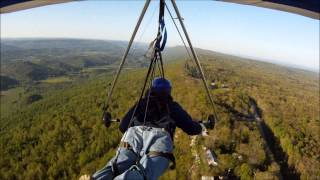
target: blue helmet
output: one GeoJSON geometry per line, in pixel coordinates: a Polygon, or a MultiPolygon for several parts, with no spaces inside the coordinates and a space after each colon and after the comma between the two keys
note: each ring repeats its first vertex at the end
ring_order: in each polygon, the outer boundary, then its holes
{"type": "Polygon", "coordinates": [[[152,82],[152,89],[157,92],[168,92],[166,93],[170,94],[172,86],[171,87],[171,82],[168,80],[164,78],[160,77],[156,77],[152,82]]]}

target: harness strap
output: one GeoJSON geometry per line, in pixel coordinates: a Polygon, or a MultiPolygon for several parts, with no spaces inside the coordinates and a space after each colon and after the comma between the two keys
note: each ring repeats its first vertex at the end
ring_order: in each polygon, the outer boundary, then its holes
{"type": "Polygon", "coordinates": [[[137,164],[131,167],[136,168],[134,169],[138,170],[138,172],[142,175],[144,180],[148,180],[147,179],[146,173],[144,167],[139,163],[135,163],[137,164]]]}
{"type": "Polygon", "coordinates": [[[111,169],[113,174],[113,178],[112,178],[113,180],[116,176],[120,175],[120,174],[117,164],[117,159],[116,159],[112,162],[111,167],[111,169]]]}
{"type": "Polygon", "coordinates": [[[135,154],[136,154],[137,158],[136,160],[136,164],[130,168],[134,168],[137,169],[139,173],[143,176],[144,180],[147,180],[146,175],[144,169],[144,167],[139,163],[140,159],[140,158],[139,154],[135,153],[133,150],[132,146],[127,142],[123,141],[121,141],[119,145],[119,147],[124,148],[131,151],[135,154]]]}
{"type": "MultiPolygon", "coordinates": [[[[164,157],[170,160],[172,164],[170,165],[170,169],[175,169],[176,165],[175,157],[174,157],[173,153],[167,153],[155,151],[150,151],[146,154],[148,155],[146,156],[153,157],[159,156],[164,157]]],[[[133,150],[133,149],[129,143],[127,142],[121,141],[119,147],[125,148],[132,151],[136,154],[133,150]]],[[[139,158],[140,160],[139,155],[136,155],[138,156],[138,160],[139,158]]],[[[139,164],[139,162],[136,163],[139,164]]]]}
{"type": "MultiPolygon", "coordinates": [[[[111,167],[111,169],[113,174],[113,178],[114,178],[119,175],[120,175],[120,174],[117,163],[117,159],[116,159],[112,162],[111,167]]],[[[127,142],[121,141],[119,145],[119,147],[124,148],[130,150],[135,154],[137,155],[133,150],[129,143],[127,142]]]]}
{"type": "Polygon", "coordinates": [[[170,160],[172,163],[170,166],[170,169],[173,169],[171,170],[175,169],[176,163],[174,155],[171,153],[167,153],[155,151],[149,151],[147,155],[151,157],[154,157],[159,156],[164,157],[170,160]]]}
{"type": "Polygon", "coordinates": [[[159,50],[159,52],[163,51],[167,40],[167,31],[165,25],[164,18],[165,4],[165,0],[160,0],[159,17],[159,22],[158,31],[157,40],[155,46],[158,52],[159,50]],[[162,45],[161,43],[162,41],[162,45]]]}
{"type": "Polygon", "coordinates": [[[129,150],[132,150],[132,148],[128,142],[121,141],[119,147],[125,148],[129,150]]]}

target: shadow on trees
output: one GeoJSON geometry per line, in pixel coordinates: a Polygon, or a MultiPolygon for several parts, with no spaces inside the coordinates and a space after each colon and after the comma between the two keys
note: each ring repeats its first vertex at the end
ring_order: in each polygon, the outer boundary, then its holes
{"type": "Polygon", "coordinates": [[[232,116],[237,118],[238,121],[252,121],[254,120],[254,116],[245,114],[241,112],[238,111],[230,105],[226,103],[222,102],[216,102],[216,104],[224,108],[227,112],[232,114],[232,116]]]}
{"type": "Polygon", "coordinates": [[[279,138],[276,137],[270,127],[261,119],[262,116],[262,111],[258,106],[256,101],[251,96],[250,98],[250,103],[253,107],[255,112],[254,117],[259,118],[260,118],[258,122],[261,127],[262,132],[264,135],[265,140],[271,151],[276,162],[279,164],[281,173],[284,179],[296,180],[300,179],[300,174],[295,168],[288,165],[288,155],[282,148],[280,144],[279,138]]]}
{"type": "Polygon", "coordinates": [[[265,134],[265,139],[273,154],[276,162],[280,165],[280,170],[282,175],[284,179],[289,179],[291,180],[300,179],[300,174],[295,168],[288,165],[288,157],[287,153],[285,153],[281,146],[278,138],[276,138],[269,126],[263,121],[261,121],[260,124],[265,134]]]}

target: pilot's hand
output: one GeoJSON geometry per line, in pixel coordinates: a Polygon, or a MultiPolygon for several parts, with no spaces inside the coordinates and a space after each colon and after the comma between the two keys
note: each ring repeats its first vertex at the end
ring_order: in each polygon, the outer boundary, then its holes
{"type": "Polygon", "coordinates": [[[213,129],[215,125],[215,117],[213,115],[209,115],[208,118],[208,120],[203,122],[202,122],[204,126],[208,129],[213,129]]]}
{"type": "Polygon", "coordinates": [[[111,123],[111,114],[108,112],[104,112],[103,116],[103,120],[102,118],[104,124],[106,127],[110,127],[111,123]]]}

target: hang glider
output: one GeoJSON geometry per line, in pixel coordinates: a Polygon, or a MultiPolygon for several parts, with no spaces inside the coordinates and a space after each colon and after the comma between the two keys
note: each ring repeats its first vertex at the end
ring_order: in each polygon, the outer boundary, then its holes
{"type": "Polygon", "coordinates": [[[39,7],[49,5],[55,4],[69,2],[73,0],[1,0],[0,3],[0,14],[13,12],[17,11],[22,10],[39,7]]]}
{"type": "MultiPolygon", "coordinates": [[[[218,1],[234,3],[246,5],[250,5],[254,6],[261,7],[283,11],[297,14],[301,15],[315,19],[320,19],[320,0],[216,0],[218,1]]],[[[21,10],[33,8],[42,6],[55,4],[62,3],[70,2],[73,0],[15,0],[0,0],[0,14],[13,12],[21,10]]]]}

